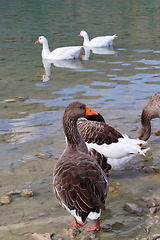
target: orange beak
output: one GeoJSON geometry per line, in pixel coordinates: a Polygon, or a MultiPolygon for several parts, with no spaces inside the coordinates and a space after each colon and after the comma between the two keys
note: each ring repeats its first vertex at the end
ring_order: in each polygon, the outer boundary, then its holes
{"type": "Polygon", "coordinates": [[[94,115],[98,115],[98,113],[86,106],[85,105],[86,112],[86,116],[94,115]]]}
{"type": "Polygon", "coordinates": [[[34,43],[36,44],[40,43],[39,39],[34,43]]]}
{"type": "Polygon", "coordinates": [[[82,35],[80,34],[77,36],[80,37],[82,35]]]}

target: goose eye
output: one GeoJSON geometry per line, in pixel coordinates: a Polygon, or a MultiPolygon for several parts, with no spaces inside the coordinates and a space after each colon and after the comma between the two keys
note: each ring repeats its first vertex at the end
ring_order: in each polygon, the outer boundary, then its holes
{"type": "Polygon", "coordinates": [[[84,107],[82,106],[78,107],[81,109],[84,107]]]}

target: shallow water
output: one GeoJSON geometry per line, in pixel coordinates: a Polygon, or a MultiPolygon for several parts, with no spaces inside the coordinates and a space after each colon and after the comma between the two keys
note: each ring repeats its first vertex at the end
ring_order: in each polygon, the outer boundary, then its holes
{"type": "MultiPolygon", "coordinates": [[[[126,134],[135,139],[137,131],[140,126],[140,114],[148,99],[156,92],[160,90],[160,46],[159,42],[160,22],[159,16],[160,12],[160,1],[144,1],[138,2],[126,1],[98,2],[93,0],[85,2],[65,1],[21,1],[1,1],[0,15],[1,27],[0,43],[1,47],[0,64],[0,104],[1,110],[0,151],[1,155],[0,164],[0,197],[8,190],[29,188],[33,189],[35,195],[31,200],[18,196],[13,196],[11,204],[0,206],[0,229],[1,239],[28,239],[23,233],[30,232],[61,232],[63,228],[67,228],[66,222],[72,222],[71,216],[59,205],[52,192],[52,174],[55,163],[65,147],[65,142],[62,124],[62,117],[64,109],[71,101],[80,100],[96,111],[102,113],[107,122],[122,133],[126,134]],[[46,36],[49,42],[50,50],[60,46],[75,45],[81,45],[84,39],[76,37],[82,29],[86,30],[91,38],[100,35],[112,35],[116,33],[118,37],[114,41],[114,47],[109,49],[91,50],[90,54],[83,49],[81,54],[86,56],[82,60],[57,62],[43,62],[41,58],[41,45],[34,44],[40,35],[46,36]],[[50,158],[42,159],[35,156],[35,152],[46,152],[52,154],[50,158]]],[[[147,224],[148,219],[147,215],[148,209],[140,198],[147,195],[160,195],[159,188],[159,173],[149,174],[134,170],[124,170],[122,171],[111,171],[109,180],[110,186],[116,187],[115,191],[109,193],[106,203],[107,212],[102,213],[101,222],[102,227],[110,225],[111,231],[102,231],[97,235],[97,239],[129,239],[148,236],[144,229],[147,224]],[[125,212],[122,207],[127,202],[135,202],[145,210],[139,215],[132,215],[125,212]]],[[[152,148],[145,156],[135,156],[129,165],[136,166],[141,163],[151,166],[159,167],[160,152],[159,148],[160,138],[152,134],[147,144],[152,148]]],[[[159,119],[153,119],[152,124],[152,132],[159,127],[159,119]]],[[[156,232],[155,227],[151,232],[156,232]]],[[[160,230],[159,224],[156,229],[160,230]]]]}

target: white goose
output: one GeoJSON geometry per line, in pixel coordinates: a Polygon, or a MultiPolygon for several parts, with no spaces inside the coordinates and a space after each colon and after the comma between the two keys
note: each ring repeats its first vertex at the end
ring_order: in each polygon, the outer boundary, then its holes
{"type": "Polygon", "coordinates": [[[102,36],[96,37],[90,40],[89,39],[88,35],[86,31],[82,30],[78,36],[78,37],[82,36],[84,39],[83,46],[90,47],[108,47],[113,46],[113,42],[114,38],[116,38],[117,37],[115,33],[113,36],[102,36]]]}
{"type": "Polygon", "coordinates": [[[40,36],[36,42],[34,43],[36,44],[40,43],[43,44],[42,54],[42,58],[47,59],[62,60],[66,60],[77,59],[79,57],[82,46],[78,46],[62,47],[54,49],[52,52],[50,52],[47,39],[43,36],[40,36]]]}

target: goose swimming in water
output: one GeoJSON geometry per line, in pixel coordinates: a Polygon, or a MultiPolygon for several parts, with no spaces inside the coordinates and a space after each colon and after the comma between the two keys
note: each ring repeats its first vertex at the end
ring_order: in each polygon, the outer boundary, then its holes
{"type": "Polygon", "coordinates": [[[59,60],[66,60],[77,59],[79,57],[82,46],[78,46],[60,47],[55,49],[51,52],[50,52],[47,39],[43,36],[40,36],[36,42],[34,43],[36,44],[40,43],[43,44],[42,53],[41,52],[42,58],[46,59],[59,60]]]}
{"type": "Polygon", "coordinates": [[[80,36],[84,38],[83,46],[88,47],[109,47],[113,46],[113,40],[117,37],[115,33],[113,36],[99,36],[94,38],[90,40],[89,39],[88,35],[86,31],[82,30],[78,36],[79,38],[80,36]]]}

